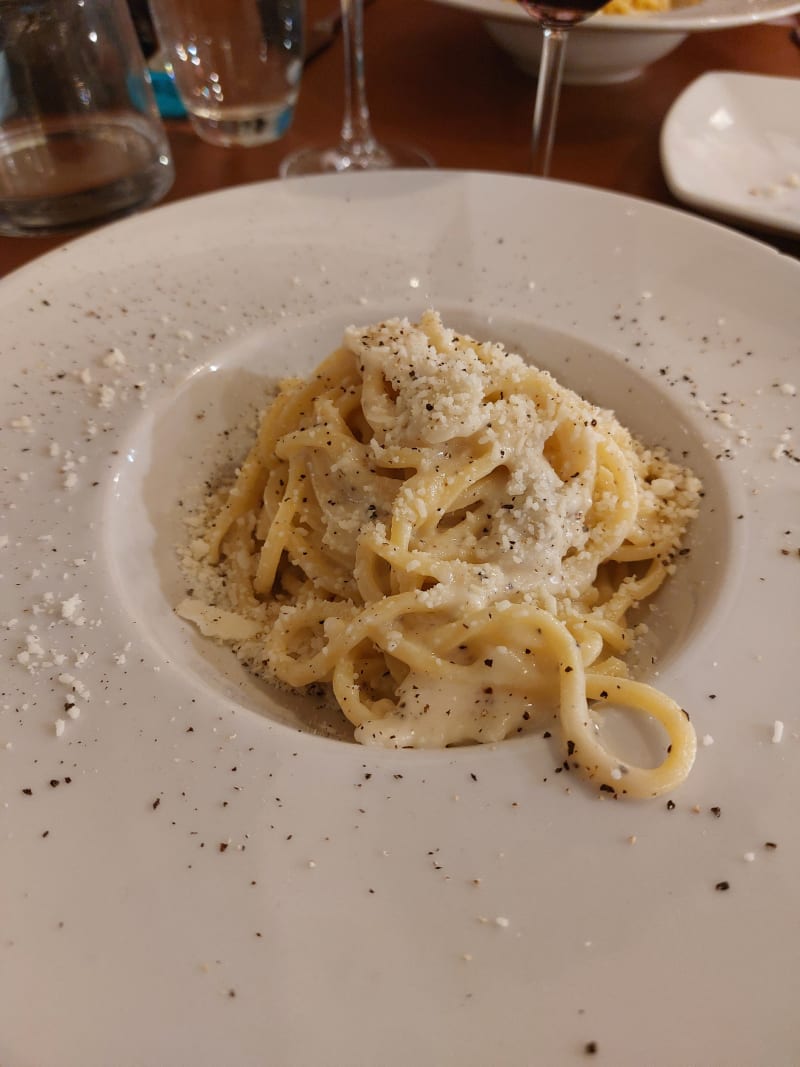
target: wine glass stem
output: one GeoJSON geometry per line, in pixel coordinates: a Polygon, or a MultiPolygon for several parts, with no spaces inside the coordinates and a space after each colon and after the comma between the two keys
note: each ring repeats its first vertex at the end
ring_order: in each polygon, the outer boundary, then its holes
{"type": "Polygon", "coordinates": [[[376,144],[371,128],[369,111],[366,95],[363,25],[363,0],[341,0],[341,20],[345,66],[344,95],[344,112],[340,136],[342,149],[349,154],[366,155],[374,151],[376,144]]]}
{"type": "Polygon", "coordinates": [[[562,79],[568,31],[558,27],[544,26],[543,31],[543,44],[541,56],[533,121],[532,140],[532,171],[535,176],[549,176],[562,79]]]}

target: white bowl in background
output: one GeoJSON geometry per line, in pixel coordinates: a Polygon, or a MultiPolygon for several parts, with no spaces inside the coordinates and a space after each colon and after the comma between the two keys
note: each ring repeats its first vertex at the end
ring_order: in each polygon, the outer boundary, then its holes
{"type": "MultiPolygon", "coordinates": [[[[588,26],[578,27],[568,42],[565,62],[564,83],[578,85],[608,84],[626,81],[637,77],[645,67],[673,51],[687,36],[687,32],[655,33],[647,31],[613,34],[588,26]]],[[[486,19],[485,24],[486,30],[495,42],[509,53],[518,67],[527,74],[536,75],[539,67],[542,44],[542,33],[536,25],[522,26],[517,22],[506,19],[486,19]]]]}
{"type": "MultiPolygon", "coordinates": [[[[636,77],[649,65],[674,50],[691,33],[757,23],[799,12],[799,0],[701,0],[694,5],[677,7],[671,11],[642,13],[627,15],[598,15],[572,30],[566,53],[564,79],[565,84],[595,85],[622,82],[636,77]]],[[[488,33],[499,46],[507,51],[519,68],[532,75],[537,74],[541,52],[541,30],[519,4],[511,0],[434,0],[482,16],[488,33]]]]}

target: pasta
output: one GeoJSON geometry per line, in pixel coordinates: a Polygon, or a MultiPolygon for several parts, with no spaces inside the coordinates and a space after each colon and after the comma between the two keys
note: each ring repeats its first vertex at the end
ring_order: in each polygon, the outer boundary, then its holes
{"type": "Polygon", "coordinates": [[[263,416],[256,441],[223,500],[213,500],[191,556],[207,579],[177,609],[206,635],[233,643],[244,663],[274,682],[293,688],[327,686],[362,744],[395,747],[440,747],[467,742],[496,742],[531,726],[559,722],[567,765],[613,795],[656,796],[679,785],[692,767],[697,742],[687,715],[671,698],[629,677],[622,658],[637,635],[627,616],[664,583],[699,499],[700,485],[691,472],[639,444],[610,412],[597,408],[503,347],[456,334],[431,310],[416,325],[400,318],[346,332],[344,342],[307,380],[285,380],[263,416]],[[603,706],[621,706],[660,722],[668,743],[656,767],[636,766],[609,751],[596,727],[603,706]]]}
{"type": "Polygon", "coordinates": [[[603,14],[621,15],[652,11],[667,11],[676,6],[671,0],[611,0],[601,10],[603,14]]]}
{"type": "Polygon", "coordinates": [[[670,11],[697,5],[701,0],[611,0],[600,11],[605,14],[633,14],[641,12],[651,12],[670,11]]]}

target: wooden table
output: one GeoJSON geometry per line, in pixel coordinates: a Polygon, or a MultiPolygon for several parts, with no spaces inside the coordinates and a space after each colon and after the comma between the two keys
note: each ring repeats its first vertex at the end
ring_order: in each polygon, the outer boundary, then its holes
{"type": "MultiPolygon", "coordinates": [[[[376,134],[384,140],[412,141],[430,152],[439,167],[526,173],[535,82],[517,70],[505,52],[492,43],[477,16],[423,0],[377,0],[365,13],[369,100],[376,134]]],[[[639,78],[617,86],[564,87],[552,176],[677,206],[664,181],[658,154],[659,128],[671,104],[689,83],[708,70],[727,70],[800,77],[800,52],[786,25],[759,25],[739,29],[697,33],[686,39],[678,49],[646,70],[639,78]]],[[[342,53],[339,39],[306,67],[294,127],[276,144],[250,149],[223,149],[200,142],[186,122],[168,123],[177,176],[166,202],[233,185],[276,177],[282,156],[306,144],[336,141],[342,108],[342,53]]],[[[64,237],[0,238],[0,276],[64,242],[64,237]]],[[[336,0],[307,0],[309,25],[336,5],[336,0]]],[[[800,239],[762,237],[781,250],[800,259],[800,239]]]]}

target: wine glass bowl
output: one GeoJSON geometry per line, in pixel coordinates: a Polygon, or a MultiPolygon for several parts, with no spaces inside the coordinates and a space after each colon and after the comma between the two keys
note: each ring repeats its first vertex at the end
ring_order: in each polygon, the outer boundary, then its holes
{"type": "Polygon", "coordinates": [[[539,0],[518,0],[518,2],[529,15],[542,24],[546,23],[571,26],[583,21],[596,12],[605,4],[608,0],[550,0],[546,3],[539,0]]]}

